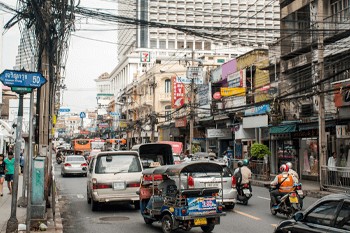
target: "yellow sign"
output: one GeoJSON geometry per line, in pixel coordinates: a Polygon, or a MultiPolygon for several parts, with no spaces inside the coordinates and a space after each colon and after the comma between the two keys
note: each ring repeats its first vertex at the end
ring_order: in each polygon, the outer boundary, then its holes
{"type": "Polygon", "coordinates": [[[53,115],[52,123],[55,124],[57,123],[57,116],[55,115],[53,115]]]}
{"type": "Polygon", "coordinates": [[[127,123],[125,122],[119,122],[119,127],[122,128],[127,128],[127,123]]]}
{"type": "Polygon", "coordinates": [[[240,87],[222,87],[221,86],[220,91],[221,96],[225,97],[230,96],[245,96],[246,92],[246,88],[240,87]]]}

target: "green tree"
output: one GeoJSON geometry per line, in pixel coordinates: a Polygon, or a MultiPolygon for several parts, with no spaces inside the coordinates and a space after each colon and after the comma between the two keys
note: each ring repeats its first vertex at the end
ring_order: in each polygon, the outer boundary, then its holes
{"type": "Polygon", "coordinates": [[[271,155],[271,153],[269,149],[266,145],[258,143],[254,143],[251,148],[251,153],[252,157],[254,157],[258,159],[260,159],[264,158],[265,155],[271,155]]]}

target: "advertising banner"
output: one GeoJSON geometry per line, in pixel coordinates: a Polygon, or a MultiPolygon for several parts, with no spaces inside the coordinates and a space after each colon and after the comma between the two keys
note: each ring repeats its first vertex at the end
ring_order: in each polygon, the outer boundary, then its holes
{"type": "Polygon", "coordinates": [[[220,90],[221,96],[225,97],[226,96],[245,96],[246,92],[246,88],[242,87],[221,87],[220,90]]]}
{"type": "Polygon", "coordinates": [[[187,198],[188,206],[188,211],[189,215],[193,216],[206,214],[213,213],[213,214],[216,213],[216,206],[217,208],[216,198],[214,197],[197,197],[193,198],[187,198]]]}
{"type": "Polygon", "coordinates": [[[228,75],[227,81],[228,83],[228,87],[246,87],[246,70],[244,69],[242,70],[241,70],[232,74],[228,75]]]}
{"type": "Polygon", "coordinates": [[[183,83],[180,83],[176,82],[176,77],[173,77],[172,80],[172,108],[176,109],[181,107],[184,105],[185,101],[185,87],[183,83]]]}

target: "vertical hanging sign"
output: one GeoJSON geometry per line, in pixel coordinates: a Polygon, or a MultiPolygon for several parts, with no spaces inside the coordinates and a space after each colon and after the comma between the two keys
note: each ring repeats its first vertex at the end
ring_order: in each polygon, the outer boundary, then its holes
{"type": "Polygon", "coordinates": [[[172,108],[176,109],[181,107],[184,105],[185,97],[185,88],[183,83],[178,83],[176,80],[176,76],[172,77],[172,108]]]}

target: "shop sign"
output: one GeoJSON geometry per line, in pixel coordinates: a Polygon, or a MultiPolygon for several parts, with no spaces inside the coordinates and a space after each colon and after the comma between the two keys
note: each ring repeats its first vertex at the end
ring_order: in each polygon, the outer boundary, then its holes
{"type": "Polygon", "coordinates": [[[186,127],[187,125],[187,121],[186,117],[182,117],[184,118],[176,119],[175,120],[175,127],[179,128],[180,127],[186,127]]]}
{"type": "Polygon", "coordinates": [[[246,87],[246,70],[244,69],[245,70],[241,70],[232,74],[228,75],[227,81],[228,83],[228,87],[246,87]]]}
{"type": "Polygon", "coordinates": [[[220,100],[222,96],[221,96],[220,92],[216,92],[213,94],[213,98],[216,100],[220,100]]]}
{"type": "Polygon", "coordinates": [[[209,104],[209,100],[210,94],[209,96],[210,90],[209,85],[202,84],[197,86],[197,98],[199,106],[207,105],[209,104]]]}
{"type": "Polygon", "coordinates": [[[223,115],[218,115],[214,116],[214,121],[222,120],[229,119],[229,116],[226,114],[221,114],[223,115]]]}
{"type": "Polygon", "coordinates": [[[264,114],[268,112],[270,112],[270,105],[266,104],[264,105],[263,105],[255,107],[245,110],[244,115],[245,113],[245,116],[257,115],[264,114]]]}
{"type": "Polygon", "coordinates": [[[105,128],[109,127],[108,123],[99,123],[98,127],[99,125],[99,128],[105,128]]]}
{"type": "Polygon", "coordinates": [[[172,108],[176,108],[175,109],[179,108],[183,106],[185,101],[185,87],[183,83],[180,83],[176,81],[176,77],[173,77],[172,80],[172,87],[173,85],[172,92],[172,108]]]}
{"type": "Polygon", "coordinates": [[[245,96],[246,92],[246,88],[240,87],[221,87],[220,90],[221,96],[245,96]]]}
{"type": "Polygon", "coordinates": [[[349,125],[336,125],[336,137],[339,138],[350,138],[350,129],[349,125]]]}
{"type": "Polygon", "coordinates": [[[318,137],[319,133],[318,129],[308,129],[310,130],[305,130],[293,132],[290,134],[292,134],[292,138],[305,138],[314,137],[318,137]]]}
{"type": "Polygon", "coordinates": [[[246,97],[244,96],[240,96],[234,97],[232,96],[224,99],[225,108],[232,108],[246,105],[246,97]]]}
{"type": "Polygon", "coordinates": [[[210,79],[212,83],[216,83],[220,81],[221,81],[222,73],[222,68],[221,66],[219,67],[218,68],[211,71],[211,74],[210,79]]]}
{"type": "Polygon", "coordinates": [[[122,128],[127,128],[127,123],[125,122],[119,122],[119,127],[122,128]]]}
{"type": "Polygon", "coordinates": [[[227,138],[232,137],[232,133],[231,129],[207,129],[207,138],[227,138]]]}
{"type": "Polygon", "coordinates": [[[350,82],[345,82],[341,83],[337,83],[332,85],[336,88],[340,88],[340,90],[335,91],[334,96],[334,100],[335,106],[339,108],[339,107],[350,106],[350,82]]]}

